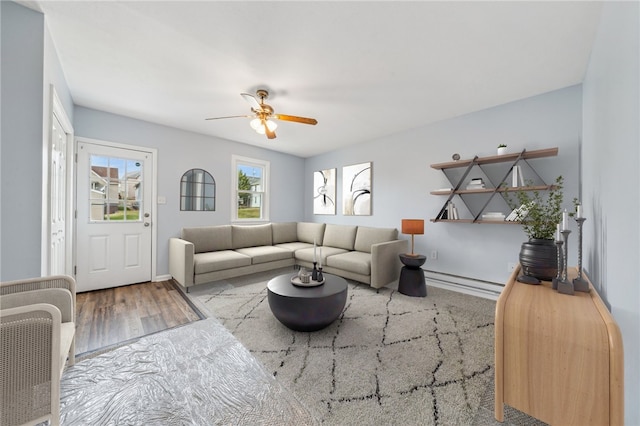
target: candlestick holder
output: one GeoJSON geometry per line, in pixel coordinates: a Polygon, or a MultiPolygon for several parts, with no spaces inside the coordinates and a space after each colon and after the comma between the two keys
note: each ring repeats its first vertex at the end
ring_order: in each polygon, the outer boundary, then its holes
{"type": "Polygon", "coordinates": [[[589,285],[587,281],[583,279],[582,270],[582,230],[583,224],[586,218],[580,217],[576,217],[575,219],[578,225],[578,276],[573,280],[574,290],[582,292],[589,292],[589,285]]]}
{"type": "Polygon", "coordinates": [[[322,271],[322,267],[320,267],[319,269],[318,267],[317,280],[318,282],[322,282],[324,279],[322,271]]]}
{"type": "Polygon", "coordinates": [[[312,280],[316,281],[320,281],[318,279],[318,275],[317,262],[313,262],[312,276],[312,280]]]}
{"type": "Polygon", "coordinates": [[[558,288],[558,283],[562,280],[563,260],[563,253],[564,253],[562,248],[563,244],[563,240],[556,240],[555,243],[557,247],[557,273],[556,277],[552,281],[552,288],[556,291],[558,288]]]}
{"type": "Polygon", "coordinates": [[[560,294],[574,295],[574,286],[572,282],[567,280],[567,271],[568,249],[568,237],[571,232],[570,230],[566,229],[561,231],[563,238],[563,244],[564,244],[562,272],[561,280],[558,282],[557,289],[560,294]]]}

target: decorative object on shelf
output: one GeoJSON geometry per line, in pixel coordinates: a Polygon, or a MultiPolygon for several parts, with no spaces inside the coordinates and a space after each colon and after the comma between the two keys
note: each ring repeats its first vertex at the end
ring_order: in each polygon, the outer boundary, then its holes
{"type": "Polygon", "coordinates": [[[367,162],[343,167],[342,179],[343,181],[343,215],[371,215],[372,177],[372,162],[367,162]]]}
{"type": "Polygon", "coordinates": [[[454,153],[452,156],[452,158],[455,162],[456,161],[460,160],[461,157],[460,156],[458,153],[454,153]]]}
{"type": "Polygon", "coordinates": [[[507,145],[505,144],[499,144],[497,148],[497,155],[502,155],[507,154],[507,145]]]}
{"type": "Polygon", "coordinates": [[[335,200],[336,198],[336,168],[315,171],[313,176],[314,182],[314,193],[313,210],[314,214],[336,215],[336,209],[335,200]]]}
{"type": "MultiPolygon", "coordinates": [[[[563,186],[563,176],[558,176],[546,194],[546,198],[542,196],[538,190],[528,191],[520,189],[515,191],[515,200],[510,195],[508,189],[505,193],[505,198],[510,207],[518,210],[516,214],[516,220],[521,222],[524,231],[530,240],[522,244],[520,252],[520,261],[524,275],[542,280],[551,281],[557,274],[557,250],[553,239],[556,227],[562,218],[563,186]]],[[[569,227],[564,225],[563,229],[569,227]]],[[[517,281],[522,281],[519,277],[517,281]]]]}
{"type": "Polygon", "coordinates": [[[414,235],[424,235],[424,219],[402,219],[402,224],[401,228],[402,228],[401,232],[404,234],[411,234],[411,252],[410,256],[419,256],[414,253],[414,235]]]}
{"type": "Polygon", "coordinates": [[[589,292],[589,285],[587,281],[583,278],[582,271],[582,229],[584,222],[587,219],[582,216],[582,208],[580,204],[577,204],[576,209],[576,214],[575,219],[578,225],[578,276],[573,280],[574,290],[582,292],[589,292]]]}
{"type": "MultiPolygon", "coordinates": [[[[563,228],[561,232],[563,238],[564,248],[563,258],[562,277],[557,286],[557,291],[562,294],[574,295],[574,286],[572,282],[568,280],[567,261],[568,263],[568,238],[571,231],[564,226],[564,219],[563,221],[563,228]]],[[[562,215],[566,217],[566,213],[562,215]]]]}

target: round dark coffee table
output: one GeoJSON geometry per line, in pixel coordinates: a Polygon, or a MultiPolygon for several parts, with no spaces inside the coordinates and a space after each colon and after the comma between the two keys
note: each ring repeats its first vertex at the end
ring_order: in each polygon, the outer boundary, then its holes
{"type": "Polygon", "coordinates": [[[269,305],[272,312],[279,321],[290,329],[298,331],[316,331],[326,327],[338,318],[345,306],[347,297],[347,283],[345,279],[331,274],[324,274],[325,284],[313,287],[302,287],[296,286],[291,283],[292,274],[286,274],[274,278],[267,283],[269,305]]]}

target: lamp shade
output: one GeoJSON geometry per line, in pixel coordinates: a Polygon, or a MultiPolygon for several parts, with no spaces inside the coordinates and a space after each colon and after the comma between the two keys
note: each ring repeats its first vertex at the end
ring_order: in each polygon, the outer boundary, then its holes
{"type": "Polygon", "coordinates": [[[402,234],[420,235],[424,234],[424,219],[402,219],[402,234]]]}

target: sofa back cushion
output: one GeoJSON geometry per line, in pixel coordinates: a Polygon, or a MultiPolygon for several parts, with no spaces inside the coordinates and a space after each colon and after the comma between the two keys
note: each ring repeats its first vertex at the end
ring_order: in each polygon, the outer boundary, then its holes
{"type": "Polygon", "coordinates": [[[331,247],[340,248],[347,250],[354,250],[354,244],[357,230],[357,226],[328,224],[327,223],[322,244],[322,245],[331,247]]]}
{"type": "Polygon", "coordinates": [[[278,244],[298,241],[297,230],[297,222],[288,222],[286,223],[271,223],[273,245],[274,244],[278,244]]]}
{"type": "Polygon", "coordinates": [[[297,231],[298,241],[303,242],[309,243],[313,244],[315,239],[315,242],[318,246],[323,244],[323,237],[325,229],[325,223],[298,222],[297,227],[297,231]]]}
{"type": "Polygon", "coordinates": [[[232,249],[232,242],[231,225],[219,225],[217,226],[187,228],[183,228],[181,234],[181,238],[194,244],[195,252],[196,253],[208,252],[232,249]]]}
{"type": "Polygon", "coordinates": [[[397,229],[393,228],[375,228],[359,226],[357,230],[354,247],[356,251],[371,253],[371,245],[389,241],[393,241],[397,239],[398,233],[397,229]]]}
{"type": "Polygon", "coordinates": [[[234,249],[249,247],[265,246],[272,245],[272,229],[271,224],[264,224],[262,225],[232,225],[232,240],[234,249]]]}

